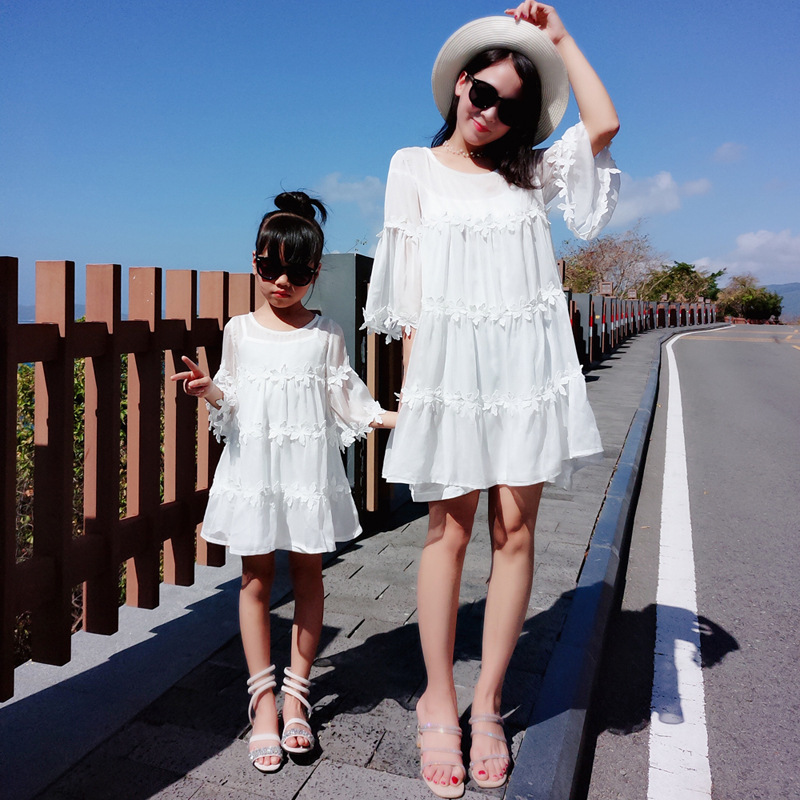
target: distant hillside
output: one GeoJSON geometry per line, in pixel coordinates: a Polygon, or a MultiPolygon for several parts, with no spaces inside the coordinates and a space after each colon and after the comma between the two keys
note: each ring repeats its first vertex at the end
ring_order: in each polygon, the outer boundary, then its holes
{"type": "Polygon", "coordinates": [[[778,285],[769,285],[765,287],[769,290],[783,296],[781,320],[785,322],[800,320],[800,282],[796,282],[778,285]]]}

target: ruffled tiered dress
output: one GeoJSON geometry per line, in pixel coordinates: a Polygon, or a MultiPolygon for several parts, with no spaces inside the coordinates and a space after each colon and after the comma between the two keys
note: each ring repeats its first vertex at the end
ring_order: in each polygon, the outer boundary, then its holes
{"type": "Polygon", "coordinates": [[[354,539],[361,531],[340,451],[369,432],[371,421],[379,421],[383,411],[350,365],[341,328],[329,318],[316,317],[300,330],[274,331],[259,324],[252,314],[233,317],[224,328],[221,365],[213,380],[225,394],[219,410],[209,405],[211,430],[226,441],[209,494],[201,535],[208,541],[228,546],[231,552],[240,555],[265,554],[279,549],[307,553],[335,551],[337,542],[354,539]]]}
{"type": "Polygon", "coordinates": [[[365,313],[365,326],[395,339],[416,328],[397,425],[391,436],[382,474],[388,481],[409,484],[416,501],[438,500],[501,484],[521,487],[547,481],[566,487],[575,468],[602,458],[602,444],[586,394],[553,250],[546,207],[556,199],[569,228],[581,238],[592,238],[611,218],[618,194],[619,173],[607,149],[593,158],[588,134],[580,122],[541,155],[537,189],[525,190],[508,184],[499,173],[467,174],[444,166],[428,148],[406,148],[394,154],[387,179],[384,226],[375,259],[365,313]]]}

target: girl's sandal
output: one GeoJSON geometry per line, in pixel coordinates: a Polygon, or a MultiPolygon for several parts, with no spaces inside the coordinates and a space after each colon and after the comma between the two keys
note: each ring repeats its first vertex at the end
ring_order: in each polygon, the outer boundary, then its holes
{"type": "Polygon", "coordinates": [[[439,725],[432,722],[418,727],[417,746],[420,750],[421,758],[421,766],[420,773],[428,788],[437,796],[441,798],[460,798],[464,794],[465,786],[463,779],[455,784],[442,785],[425,778],[424,770],[431,766],[445,766],[458,767],[463,771],[463,764],[461,760],[461,750],[436,747],[423,747],[423,736],[427,733],[436,733],[457,736],[460,742],[461,732],[460,727],[439,725]],[[458,756],[458,760],[432,761],[425,761],[425,754],[430,752],[441,753],[449,753],[458,756]]]}
{"type": "MultiPolygon", "coordinates": [[[[290,753],[302,754],[310,752],[315,747],[315,739],[308,720],[301,718],[296,717],[284,720],[284,731],[280,741],[282,749],[290,753]],[[293,737],[301,737],[307,739],[309,744],[305,746],[289,746],[286,741],[293,737]],[[297,724],[303,727],[290,727],[297,724]]],[[[282,687],[283,692],[292,696],[301,702],[306,709],[309,720],[312,708],[307,698],[310,690],[310,680],[301,677],[292,672],[289,668],[284,668],[285,675],[282,687]]]]}
{"type": "MultiPolygon", "coordinates": [[[[269,733],[265,734],[251,734],[249,743],[264,741],[274,741],[279,744],[258,748],[249,752],[249,758],[255,768],[263,773],[269,773],[277,771],[282,766],[283,751],[280,745],[280,738],[276,734],[269,733]],[[276,763],[257,763],[260,758],[278,757],[281,759],[276,763]]],[[[248,691],[251,696],[248,711],[248,716],[252,727],[255,719],[255,707],[261,695],[275,688],[277,684],[274,678],[275,665],[271,666],[248,679],[248,691]]]]}
{"type": "Polygon", "coordinates": [[[503,786],[507,780],[508,763],[510,763],[507,741],[505,736],[483,730],[475,730],[475,724],[490,723],[503,727],[503,719],[500,715],[490,714],[472,716],[469,721],[472,728],[472,739],[477,735],[484,736],[503,743],[506,752],[490,754],[469,762],[469,772],[471,779],[481,788],[488,789],[503,786]],[[495,778],[490,778],[484,769],[482,773],[488,777],[482,778],[477,776],[472,767],[476,764],[484,764],[493,759],[501,759],[506,761],[506,768],[500,776],[495,778]]]}

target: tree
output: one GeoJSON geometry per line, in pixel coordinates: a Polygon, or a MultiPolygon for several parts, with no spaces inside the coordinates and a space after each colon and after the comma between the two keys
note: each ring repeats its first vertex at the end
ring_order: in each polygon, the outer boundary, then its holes
{"type": "Polygon", "coordinates": [[[696,302],[700,297],[716,300],[720,292],[717,279],[724,274],[725,269],[711,273],[699,270],[692,264],[684,262],[674,262],[672,266],[663,266],[653,271],[641,284],[638,288],[638,295],[642,300],[659,301],[665,294],[669,301],[690,302],[696,302]]]}
{"type": "Polygon", "coordinates": [[[748,320],[757,321],[765,321],[773,317],[777,318],[781,315],[783,297],[760,286],[755,276],[748,274],[732,277],[729,285],[721,291],[718,300],[718,312],[720,316],[742,317],[748,320]]]}
{"type": "Polygon", "coordinates": [[[608,234],[587,242],[566,241],[562,245],[560,256],[566,263],[565,284],[575,292],[599,292],[601,282],[611,282],[614,294],[619,297],[625,297],[630,289],[637,289],[658,266],[663,263],[663,257],[654,251],[647,234],[641,233],[641,220],[631,229],[622,233],[608,234]]]}

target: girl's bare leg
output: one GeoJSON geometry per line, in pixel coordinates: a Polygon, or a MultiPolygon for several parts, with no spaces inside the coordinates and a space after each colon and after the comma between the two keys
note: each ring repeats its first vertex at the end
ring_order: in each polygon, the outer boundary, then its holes
{"type": "MultiPolygon", "coordinates": [[[[322,572],[322,554],[289,553],[289,564],[295,602],[295,609],[292,632],[291,653],[291,671],[303,678],[308,678],[318,648],[323,622],[324,596],[322,572]]],[[[307,719],[306,708],[292,695],[284,693],[283,719],[297,718],[307,719]]],[[[287,744],[291,747],[307,747],[310,743],[304,736],[288,737],[287,744]]]]}
{"type": "MultiPolygon", "coordinates": [[[[494,486],[489,492],[489,518],[492,541],[492,563],[484,619],[481,672],[474,693],[471,716],[500,713],[502,688],[507,668],[522,629],[530,597],[534,565],[534,532],[543,484],[525,487],[494,486]]],[[[491,780],[499,778],[509,767],[506,759],[491,759],[485,762],[477,761],[483,756],[504,751],[503,744],[486,736],[473,736],[471,747],[471,760],[476,762],[473,773],[480,779],[491,780]]],[[[477,729],[502,735],[502,727],[492,723],[483,722],[476,725],[477,729]]]]}
{"type": "MultiPolygon", "coordinates": [[[[271,589],[274,576],[274,553],[263,555],[242,557],[242,581],[239,608],[241,637],[250,676],[256,675],[271,665],[270,619],[269,614],[271,589]]],[[[270,690],[260,695],[255,706],[255,719],[253,723],[253,734],[278,733],[278,722],[274,691],[270,690]]],[[[268,756],[258,760],[264,765],[280,763],[280,757],[268,756]]],[[[262,744],[254,743],[250,750],[258,749],[262,744]]]]}
{"type": "MultiPolygon", "coordinates": [[[[479,492],[475,491],[457,498],[429,503],[429,528],[420,563],[417,594],[420,637],[427,676],[427,686],[417,705],[417,713],[420,725],[431,724],[458,727],[457,702],[453,676],[453,658],[460,583],[466,548],[470,538],[479,492]]],[[[466,775],[462,766],[433,765],[422,772],[426,779],[443,785],[462,782],[466,775]]],[[[456,736],[430,732],[423,736],[423,748],[440,748],[444,751],[459,749],[461,744],[456,736]]],[[[424,761],[461,761],[454,753],[425,753],[424,761]]]]}

